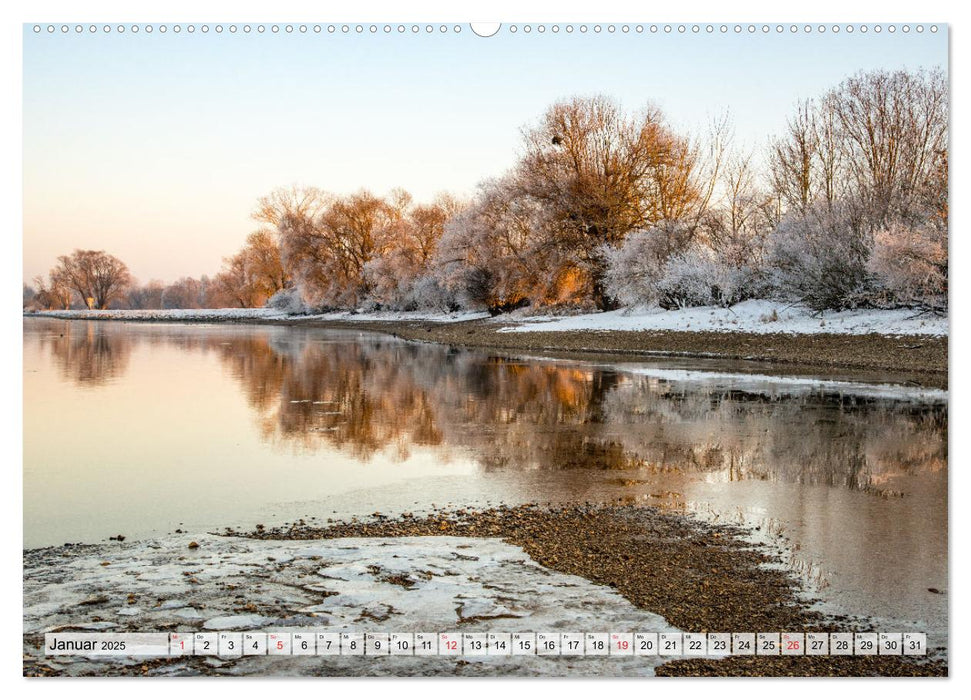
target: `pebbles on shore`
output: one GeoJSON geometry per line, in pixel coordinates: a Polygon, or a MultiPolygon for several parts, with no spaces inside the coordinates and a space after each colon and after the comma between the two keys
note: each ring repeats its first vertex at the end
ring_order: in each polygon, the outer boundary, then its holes
{"type": "MultiPolygon", "coordinates": [[[[706,524],[682,516],[634,506],[575,505],[561,506],[524,505],[476,511],[461,509],[424,516],[337,523],[320,528],[301,523],[246,533],[246,537],[293,540],[345,537],[410,537],[435,535],[500,538],[521,548],[535,561],[549,569],[578,576],[613,589],[636,606],[659,614],[678,629],[691,632],[788,631],[868,631],[865,620],[824,618],[800,592],[799,583],[774,562],[768,554],[741,539],[740,529],[706,524]]],[[[822,656],[769,659],[737,657],[720,660],[680,660],[660,666],[658,675],[947,675],[945,659],[822,656]]]]}
{"type": "Polygon", "coordinates": [[[198,657],[151,660],[44,659],[41,647],[45,630],[180,631],[231,629],[295,630],[320,628],[381,631],[602,631],[625,630],[706,632],[811,631],[871,631],[867,620],[824,618],[800,591],[799,583],[764,550],[746,541],[740,528],[706,524],[681,515],[628,505],[531,506],[461,509],[395,517],[384,515],[315,527],[305,521],[243,533],[229,530],[221,535],[172,535],[153,541],[67,546],[24,551],[24,675],[623,675],[872,676],[948,675],[946,653],[934,649],[928,658],[842,656],[704,659],[557,657],[475,660],[434,657],[389,659],[379,664],[349,657],[245,658],[233,660],[198,657]]]}

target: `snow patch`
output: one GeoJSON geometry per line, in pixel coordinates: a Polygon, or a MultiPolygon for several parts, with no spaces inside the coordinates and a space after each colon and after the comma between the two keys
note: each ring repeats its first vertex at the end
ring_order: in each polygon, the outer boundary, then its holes
{"type": "Polygon", "coordinates": [[[441,323],[454,323],[489,318],[490,314],[486,312],[474,312],[470,311],[450,313],[432,312],[396,312],[392,311],[378,312],[345,312],[312,315],[307,317],[315,320],[336,321],[382,321],[389,322],[412,321],[425,321],[441,323]]]}
{"type": "MultiPolygon", "coordinates": [[[[600,331],[678,331],[813,334],[825,333],[858,335],[863,334],[944,336],[948,334],[948,318],[929,314],[921,314],[910,309],[830,311],[817,314],[806,307],[763,300],[749,300],[730,307],[696,307],[673,310],[634,308],[556,318],[548,316],[523,317],[517,320],[517,325],[502,327],[499,332],[528,332],[533,331],[554,332],[587,330],[600,331]]],[[[496,321],[508,323],[508,318],[496,321]]]]}
{"type": "Polygon", "coordinates": [[[155,310],[65,310],[36,312],[32,315],[73,320],[120,320],[143,321],[208,321],[212,322],[250,320],[271,320],[288,318],[286,313],[275,309],[261,308],[253,309],[228,308],[224,309],[177,309],[155,310]]]}

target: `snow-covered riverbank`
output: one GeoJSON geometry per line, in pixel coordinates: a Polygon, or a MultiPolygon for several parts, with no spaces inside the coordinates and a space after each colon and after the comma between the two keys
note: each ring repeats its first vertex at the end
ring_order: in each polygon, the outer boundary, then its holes
{"type": "Polygon", "coordinates": [[[805,308],[751,300],[730,308],[697,308],[667,311],[638,309],[576,315],[532,315],[528,309],[492,317],[485,313],[336,313],[313,315],[289,315],[269,309],[166,310],[162,311],[56,311],[25,315],[25,319],[80,319],[189,324],[247,323],[313,327],[383,333],[409,340],[459,346],[506,350],[686,357],[796,364],[831,372],[837,368],[905,374],[903,381],[946,386],[948,359],[948,318],[905,309],[832,312],[815,315],[805,308]]]}
{"type": "Polygon", "coordinates": [[[857,335],[873,333],[896,336],[917,335],[943,336],[948,334],[948,317],[908,309],[831,311],[816,313],[803,306],[763,300],[749,300],[730,307],[698,307],[674,310],[629,308],[608,312],[567,315],[551,315],[527,309],[491,318],[486,312],[341,312],[307,315],[291,315],[275,309],[211,309],[173,310],[45,311],[35,315],[67,319],[196,322],[252,321],[303,321],[367,323],[372,322],[414,322],[453,323],[487,319],[501,326],[500,332],[635,331],[673,331],[808,334],[840,334],[857,335]]]}
{"type": "Polygon", "coordinates": [[[506,317],[504,332],[593,330],[598,331],[674,331],[809,334],[843,334],[856,335],[874,333],[886,335],[948,335],[948,321],[946,317],[916,312],[910,309],[833,311],[816,313],[803,306],[763,300],[749,300],[730,307],[698,307],[672,310],[627,308],[615,311],[568,316],[527,315],[506,317]]]}
{"type": "Polygon", "coordinates": [[[320,314],[290,314],[276,309],[264,308],[226,308],[220,309],[112,310],[64,310],[35,312],[30,316],[76,320],[110,320],[166,322],[258,322],[262,321],[327,322],[400,322],[423,321],[439,323],[453,323],[488,318],[490,314],[483,312],[465,312],[449,313],[427,312],[360,312],[343,311],[320,314]]]}

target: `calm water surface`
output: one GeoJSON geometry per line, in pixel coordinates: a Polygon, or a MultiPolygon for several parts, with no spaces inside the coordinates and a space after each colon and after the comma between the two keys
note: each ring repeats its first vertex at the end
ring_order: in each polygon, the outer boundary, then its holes
{"type": "Polygon", "coordinates": [[[754,525],[768,538],[785,538],[790,565],[820,589],[824,599],[844,610],[938,631],[947,628],[947,394],[848,381],[826,382],[739,373],[731,364],[695,361],[633,362],[606,366],[574,360],[528,359],[414,343],[356,332],[250,326],[157,325],[27,319],[24,323],[24,547],[100,541],[117,534],[140,539],[181,528],[193,531],[291,520],[419,511],[435,506],[560,501],[626,501],[683,510],[714,520],[754,525]]]}

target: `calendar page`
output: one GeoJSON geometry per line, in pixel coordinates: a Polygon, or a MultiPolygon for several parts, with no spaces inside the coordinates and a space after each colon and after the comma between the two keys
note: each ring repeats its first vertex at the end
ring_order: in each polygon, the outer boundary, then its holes
{"type": "Polygon", "coordinates": [[[23,216],[23,676],[30,677],[428,677],[947,676],[949,671],[948,485],[949,25],[935,22],[693,22],[627,21],[442,22],[398,8],[388,22],[278,18],[267,4],[264,21],[133,21],[43,15],[22,25],[23,216]]]}

